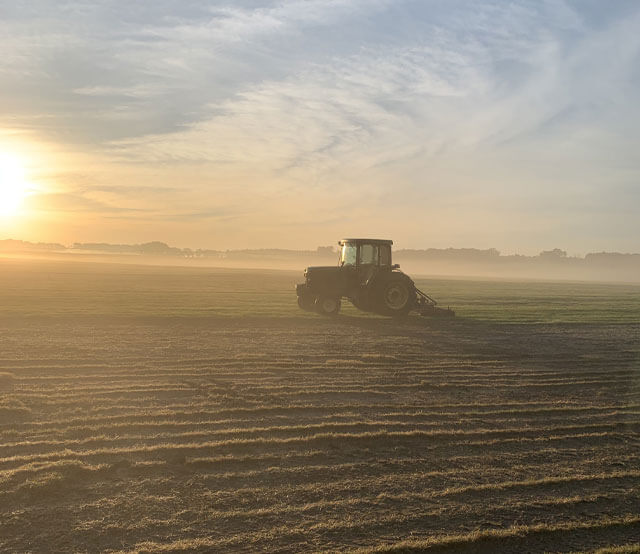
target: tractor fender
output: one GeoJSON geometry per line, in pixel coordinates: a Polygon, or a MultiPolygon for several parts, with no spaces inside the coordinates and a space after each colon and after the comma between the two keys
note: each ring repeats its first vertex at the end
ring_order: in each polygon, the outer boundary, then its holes
{"type": "Polygon", "coordinates": [[[413,280],[405,273],[399,270],[395,270],[391,271],[381,271],[374,275],[370,281],[368,285],[371,289],[374,289],[382,283],[388,280],[393,279],[401,279],[405,281],[410,288],[416,289],[415,284],[413,280]]]}

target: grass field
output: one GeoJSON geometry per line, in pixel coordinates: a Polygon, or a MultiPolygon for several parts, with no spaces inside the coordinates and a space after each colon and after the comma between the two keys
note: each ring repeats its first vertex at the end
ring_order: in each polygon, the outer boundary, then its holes
{"type": "Polygon", "coordinates": [[[300,312],[295,303],[295,273],[0,260],[0,551],[95,551],[136,552],[355,550],[453,552],[637,552],[640,531],[640,287],[628,285],[420,280],[419,285],[458,313],[456,320],[410,318],[401,323],[362,314],[349,307],[335,320],[300,312]]]}

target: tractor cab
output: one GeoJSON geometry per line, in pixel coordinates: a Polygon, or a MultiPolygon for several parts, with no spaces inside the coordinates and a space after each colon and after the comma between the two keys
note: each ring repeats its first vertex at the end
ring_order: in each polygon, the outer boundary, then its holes
{"type": "Polygon", "coordinates": [[[348,280],[353,285],[366,285],[381,271],[390,271],[400,266],[392,266],[391,247],[393,243],[391,240],[369,239],[343,239],[338,242],[340,247],[339,256],[339,265],[342,269],[351,274],[348,280]]]}
{"type": "Polygon", "coordinates": [[[348,265],[357,267],[364,266],[391,267],[391,246],[394,242],[390,240],[368,239],[343,239],[338,243],[340,247],[340,266],[348,265]]]}

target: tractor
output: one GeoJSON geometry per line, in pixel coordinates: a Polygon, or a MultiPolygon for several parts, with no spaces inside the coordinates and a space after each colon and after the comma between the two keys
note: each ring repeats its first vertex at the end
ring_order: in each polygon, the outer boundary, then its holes
{"type": "Polygon", "coordinates": [[[339,312],[342,299],[347,299],[358,309],[386,316],[399,317],[405,316],[413,310],[423,315],[435,315],[454,316],[454,311],[437,307],[437,302],[428,295],[417,288],[411,278],[399,270],[400,265],[392,263],[391,248],[393,242],[387,239],[340,239],[339,266],[323,266],[309,267],[304,271],[305,282],[297,285],[296,290],[299,307],[307,311],[315,311],[324,315],[334,315],[339,312]]]}

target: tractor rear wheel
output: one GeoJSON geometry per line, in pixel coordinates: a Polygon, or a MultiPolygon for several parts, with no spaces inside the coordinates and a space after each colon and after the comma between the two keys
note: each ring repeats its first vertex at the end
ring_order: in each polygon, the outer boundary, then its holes
{"type": "Polygon", "coordinates": [[[341,306],[341,302],[339,298],[329,297],[319,297],[315,302],[315,308],[317,312],[323,315],[336,315],[339,311],[341,306]]]}
{"type": "Polygon", "coordinates": [[[414,285],[408,278],[400,274],[392,275],[380,282],[376,287],[376,301],[378,313],[389,316],[400,317],[407,315],[415,306],[416,300],[416,294],[414,285]]]}

